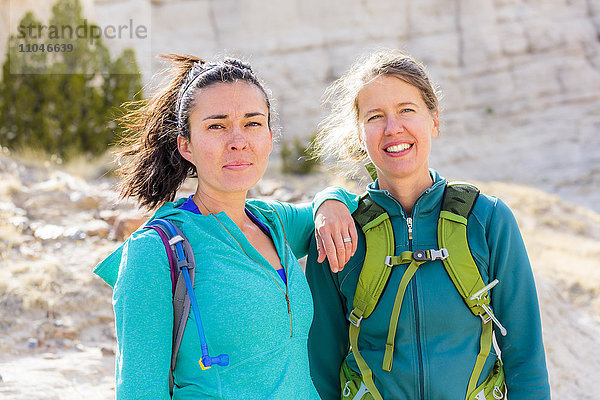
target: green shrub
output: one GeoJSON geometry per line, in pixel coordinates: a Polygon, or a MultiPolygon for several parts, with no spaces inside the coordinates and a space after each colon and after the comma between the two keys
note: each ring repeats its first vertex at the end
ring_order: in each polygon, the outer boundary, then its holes
{"type": "MultiPolygon", "coordinates": [[[[0,145],[17,150],[27,148],[41,149],[62,159],[67,159],[78,154],[99,155],[122,134],[117,124],[110,122],[117,116],[120,105],[127,101],[141,99],[142,93],[141,77],[133,50],[127,49],[113,62],[107,48],[100,38],[71,38],[66,42],[74,46],[72,52],[20,52],[19,45],[36,44],[50,44],[58,41],[45,30],[39,38],[10,36],[6,59],[2,67],[2,80],[0,84],[0,145]]],[[[79,0],[59,0],[53,7],[49,25],[74,27],[83,23],[82,10],[79,0]]],[[[29,12],[20,21],[19,26],[38,26],[42,23],[37,21],[33,13],[29,12]]]]}
{"type": "Polygon", "coordinates": [[[309,174],[315,171],[319,164],[318,160],[312,157],[309,150],[310,146],[315,137],[313,134],[308,145],[299,138],[295,138],[291,144],[290,141],[283,141],[280,156],[281,154],[281,170],[283,173],[302,174],[309,174]]]}

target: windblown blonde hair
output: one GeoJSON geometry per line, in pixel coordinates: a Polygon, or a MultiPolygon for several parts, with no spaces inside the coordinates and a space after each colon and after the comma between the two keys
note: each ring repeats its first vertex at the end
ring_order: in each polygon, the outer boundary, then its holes
{"type": "Polygon", "coordinates": [[[431,80],[424,65],[414,59],[405,52],[395,49],[384,49],[363,56],[356,61],[347,72],[334,82],[326,89],[323,99],[323,105],[330,104],[330,113],[321,123],[313,145],[313,155],[325,162],[335,162],[336,166],[343,174],[351,177],[356,176],[368,160],[367,152],[359,142],[359,133],[357,98],[360,91],[365,85],[380,76],[385,75],[394,76],[418,88],[427,107],[432,113],[438,110],[438,88],[431,80]]]}

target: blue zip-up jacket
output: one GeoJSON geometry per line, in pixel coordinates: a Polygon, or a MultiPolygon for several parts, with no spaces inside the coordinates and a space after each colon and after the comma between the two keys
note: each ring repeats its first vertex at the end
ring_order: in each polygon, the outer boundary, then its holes
{"type": "MultiPolygon", "coordinates": [[[[395,341],[392,370],[388,373],[382,369],[386,341],[393,304],[404,268],[395,266],[379,302],[370,317],[362,321],[358,342],[360,352],[373,372],[374,382],[384,399],[460,400],[465,398],[469,379],[478,353],[482,327],[481,319],[470,312],[445,270],[440,260],[422,264],[409,284],[402,305],[395,341]]],[[[509,208],[496,197],[480,194],[468,221],[467,235],[471,251],[485,283],[498,279],[500,283],[491,290],[491,305],[497,317],[509,332],[505,337],[494,327],[504,366],[509,400],[545,400],[550,398],[537,295],[532,272],[524,244],[516,222],[509,208]]],[[[326,261],[318,265],[314,243],[309,251],[306,273],[313,296],[315,314],[309,337],[309,355],[313,380],[323,400],[340,399],[339,369],[344,357],[355,372],[359,370],[352,354],[348,354],[348,316],[353,307],[352,302],[365,254],[364,234],[357,225],[359,236],[358,249],[341,273],[332,274],[326,261]]],[[[407,250],[437,249],[437,226],[446,180],[430,169],[434,184],[416,200],[411,216],[407,216],[401,204],[386,191],[379,190],[377,181],[369,185],[368,191],[372,199],[386,210],[390,217],[394,232],[396,256],[407,250]],[[412,218],[412,241],[409,240],[407,219],[412,218]]],[[[478,383],[482,383],[492,369],[497,352],[492,348],[478,383]]],[[[349,199],[348,193],[339,188],[339,200],[349,199]]],[[[356,195],[348,206],[355,210],[358,199],[356,195]]]]}
{"type": "MultiPolygon", "coordinates": [[[[186,235],[194,252],[196,267],[194,288],[211,356],[229,354],[229,366],[215,366],[203,371],[198,364],[201,354],[194,316],[190,311],[173,376],[175,384],[173,399],[319,399],[310,377],[307,350],[307,339],[313,313],[312,301],[305,276],[296,258],[306,255],[314,227],[311,204],[297,206],[276,202],[249,200],[246,208],[269,229],[282,265],[286,266],[290,313],[285,296],[286,285],[276,271],[250,243],[241,231],[225,213],[206,216],[178,209],[185,199],[163,205],[152,218],[167,218],[180,227],[186,235]]],[[[169,265],[162,241],[153,229],[138,229],[125,243],[98,266],[95,272],[114,288],[113,300],[118,347],[116,355],[116,399],[170,399],[168,379],[172,345],[173,313],[169,265]]]]}

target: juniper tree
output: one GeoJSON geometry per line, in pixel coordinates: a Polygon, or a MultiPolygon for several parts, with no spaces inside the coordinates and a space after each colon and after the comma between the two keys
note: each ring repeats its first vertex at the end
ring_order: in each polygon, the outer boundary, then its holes
{"type": "MultiPolygon", "coordinates": [[[[118,126],[110,121],[118,114],[119,107],[123,102],[141,99],[141,79],[134,51],[130,49],[124,50],[116,60],[112,61],[108,49],[99,37],[59,37],[49,29],[35,31],[31,34],[14,34],[10,36],[0,84],[0,144],[11,149],[32,148],[41,149],[65,159],[79,153],[95,155],[102,153],[121,133],[118,126]],[[66,43],[72,45],[72,51],[48,51],[46,46],[66,43]],[[26,51],[31,49],[36,43],[38,51],[26,51]],[[42,44],[46,47],[45,51],[39,51],[42,44]]],[[[59,0],[53,7],[48,27],[77,27],[84,23],[80,0],[59,0]]],[[[20,27],[43,26],[29,11],[19,22],[20,27]]]]}

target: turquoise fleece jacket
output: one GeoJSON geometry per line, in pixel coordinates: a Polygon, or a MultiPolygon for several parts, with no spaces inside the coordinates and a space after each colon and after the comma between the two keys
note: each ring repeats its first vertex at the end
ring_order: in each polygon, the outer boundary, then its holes
{"type": "MultiPolygon", "coordinates": [[[[373,372],[374,382],[384,399],[460,400],[465,398],[468,383],[479,349],[482,321],[470,312],[446,272],[440,260],[421,265],[410,282],[403,301],[395,341],[392,370],[386,373],[382,367],[391,312],[404,267],[395,266],[380,301],[370,317],[362,321],[358,344],[361,354],[373,372]]],[[[505,337],[494,327],[504,366],[509,400],[541,400],[550,398],[537,295],[532,272],[524,244],[516,222],[509,208],[497,198],[481,194],[478,199],[468,220],[468,242],[485,284],[497,278],[500,283],[491,290],[491,304],[495,314],[509,332],[505,337]]],[[[323,400],[340,399],[339,369],[344,357],[354,371],[359,371],[352,354],[348,354],[348,318],[365,254],[364,234],[357,225],[359,233],[358,250],[341,272],[332,274],[326,261],[318,265],[314,243],[311,244],[306,271],[315,307],[315,314],[309,337],[309,355],[313,380],[323,400]]],[[[407,250],[437,249],[437,224],[446,181],[430,169],[434,183],[417,200],[412,210],[413,240],[409,241],[406,211],[387,191],[379,190],[377,181],[369,185],[367,189],[373,200],[389,213],[394,231],[396,256],[407,250]]],[[[479,382],[483,382],[494,364],[497,352],[492,348],[479,382]]],[[[338,199],[351,198],[347,192],[341,192],[338,199]]],[[[355,210],[358,196],[349,205],[355,210]]]]}
{"type": "MultiPolygon", "coordinates": [[[[285,284],[276,271],[250,243],[241,231],[225,213],[206,216],[178,209],[185,199],[163,205],[152,218],[168,218],[182,229],[194,250],[196,269],[194,288],[211,356],[228,353],[230,361],[227,367],[215,366],[203,371],[198,364],[201,353],[193,312],[189,315],[174,373],[175,387],[172,399],[319,399],[310,377],[307,350],[307,337],[313,314],[313,306],[307,282],[297,259],[306,255],[314,227],[311,204],[294,205],[256,200],[247,201],[246,207],[269,228],[282,265],[287,265],[287,276],[290,304],[290,314],[285,297],[285,284]]],[[[173,319],[171,284],[168,261],[162,240],[154,230],[138,229],[122,246],[96,267],[95,272],[114,288],[113,301],[118,346],[116,354],[116,399],[170,399],[168,379],[171,354],[173,319]]],[[[315,209],[327,198],[324,194],[320,200],[315,200],[315,209]]]]}

